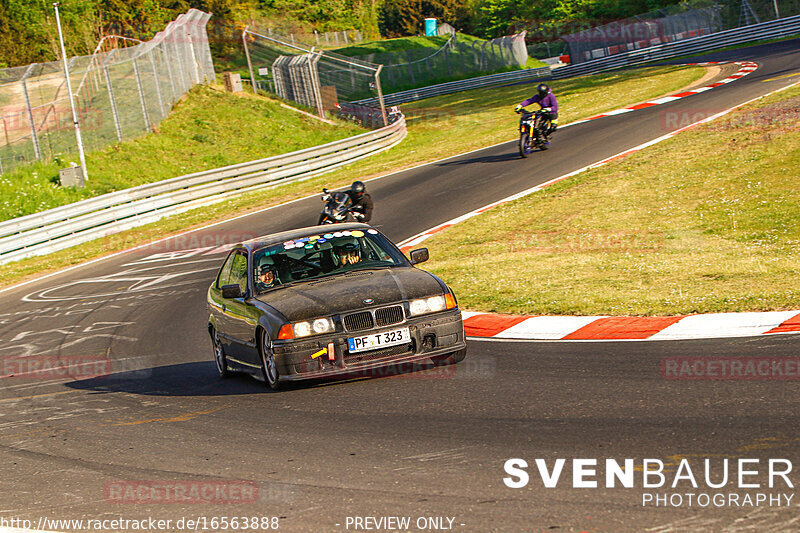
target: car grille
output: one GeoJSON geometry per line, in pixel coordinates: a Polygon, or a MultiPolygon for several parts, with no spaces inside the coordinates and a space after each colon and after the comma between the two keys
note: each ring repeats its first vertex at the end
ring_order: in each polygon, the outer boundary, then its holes
{"type": "Polygon", "coordinates": [[[402,306],[394,306],[377,309],[375,312],[375,321],[378,327],[399,323],[403,321],[404,315],[402,306]]]}
{"type": "Polygon", "coordinates": [[[364,312],[355,313],[345,316],[343,320],[345,326],[348,331],[356,331],[369,329],[373,327],[374,325],[372,314],[368,311],[362,311],[364,312]]]}
{"type": "Polygon", "coordinates": [[[352,365],[366,363],[383,359],[389,357],[406,355],[414,352],[414,342],[407,344],[389,347],[365,352],[361,352],[352,354],[346,353],[344,357],[344,363],[349,366],[352,365]]]}

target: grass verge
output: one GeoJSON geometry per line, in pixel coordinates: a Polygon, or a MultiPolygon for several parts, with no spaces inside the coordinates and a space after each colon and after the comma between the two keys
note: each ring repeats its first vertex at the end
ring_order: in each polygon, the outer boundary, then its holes
{"type": "Polygon", "coordinates": [[[282,107],[278,101],[245,93],[229,94],[217,86],[201,86],[194,87],[187,96],[176,104],[172,112],[158,127],[156,131],[133,140],[114,144],[105,149],[86,153],[90,180],[84,189],[64,188],[58,185],[58,169],[68,166],[68,157],[53,162],[22,167],[0,177],[0,221],[68,204],[86,198],[138,185],[159,181],[180,175],[285,153],[356,135],[366,130],[341,120],[338,126],[329,125],[282,107]]]}
{"type": "MultiPolygon", "coordinates": [[[[157,239],[165,236],[316,192],[323,186],[336,187],[348,184],[355,179],[373,177],[515,138],[517,117],[512,111],[513,106],[531,93],[533,86],[513,86],[475,90],[424,100],[403,107],[409,119],[408,136],[401,144],[390,150],[331,173],[310,180],[252,193],[212,206],[198,209],[104,239],[100,239],[43,257],[36,257],[0,266],[0,285],[7,285],[24,279],[157,239]]],[[[560,99],[562,124],[609,110],[616,106],[652,98],[684,87],[702,76],[706,69],[698,67],[663,67],[637,70],[630,73],[603,74],[552,83],[560,99]],[[628,102],[610,102],[607,97],[609,91],[627,96],[628,102]]],[[[317,213],[309,213],[309,223],[313,223],[317,213]]],[[[380,197],[378,199],[377,217],[380,218],[380,197]]]]}
{"type": "Polygon", "coordinates": [[[433,259],[428,267],[453,285],[463,307],[473,310],[526,314],[633,315],[673,315],[697,313],[800,309],[800,290],[796,281],[800,263],[800,190],[796,181],[800,158],[800,86],[749,105],[717,121],[693,129],[626,158],[576,176],[457,225],[426,241],[433,259]]]}

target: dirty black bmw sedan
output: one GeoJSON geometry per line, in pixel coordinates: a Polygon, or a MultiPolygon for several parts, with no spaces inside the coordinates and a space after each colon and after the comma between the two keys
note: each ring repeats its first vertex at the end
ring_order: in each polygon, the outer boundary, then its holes
{"type": "Polygon", "coordinates": [[[411,261],[383,234],[366,224],[342,224],[334,226],[318,226],[269,235],[243,243],[233,248],[208,291],[209,329],[218,373],[224,378],[232,371],[248,372],[263,380],[271,389],[278,389],[283,382],[349,374],[427,359],[436,364],[454,364],[464,359],[466,348],[462,318],[454,294],[441,279],[414,266],[428,259],[427,248],[410,251],[411,261]]]}

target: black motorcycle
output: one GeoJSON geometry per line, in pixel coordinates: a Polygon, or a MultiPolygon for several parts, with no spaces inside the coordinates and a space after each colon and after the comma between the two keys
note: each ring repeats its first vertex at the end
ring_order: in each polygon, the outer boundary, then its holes
{"type": "Polygon", "coordinates": [[[526,158],[535,149],[545,150],[548,148],[549,138],[547,133],[549,129],[549,121],[544,116],[543,110],[529,111],[522,109],[516,112],[520,115],[520,125],[519,152],[522,158],[526,158]]]}
{"type": "Polygon", "coordinates": [[[351,211],[352,201],[349,194],[345,192],[331,192],[324,188],[320,199],[326,203],[319,216],[318,225],[331,224],[346,222],[351,211]]]}

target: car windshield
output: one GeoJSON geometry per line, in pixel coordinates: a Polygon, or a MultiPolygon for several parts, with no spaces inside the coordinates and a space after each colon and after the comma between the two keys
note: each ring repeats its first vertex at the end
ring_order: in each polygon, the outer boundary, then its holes
{"type": "Polygon", "coordinates": [[[385,237],[374,229],[363,230],[341,231],[313,235],[269,246],[255,251],[253,255],[253,264],[254,286],[257,293],[300,281],[313,280],[357,270],[404,266],[409,264],[401,252],[385,237]]]}

